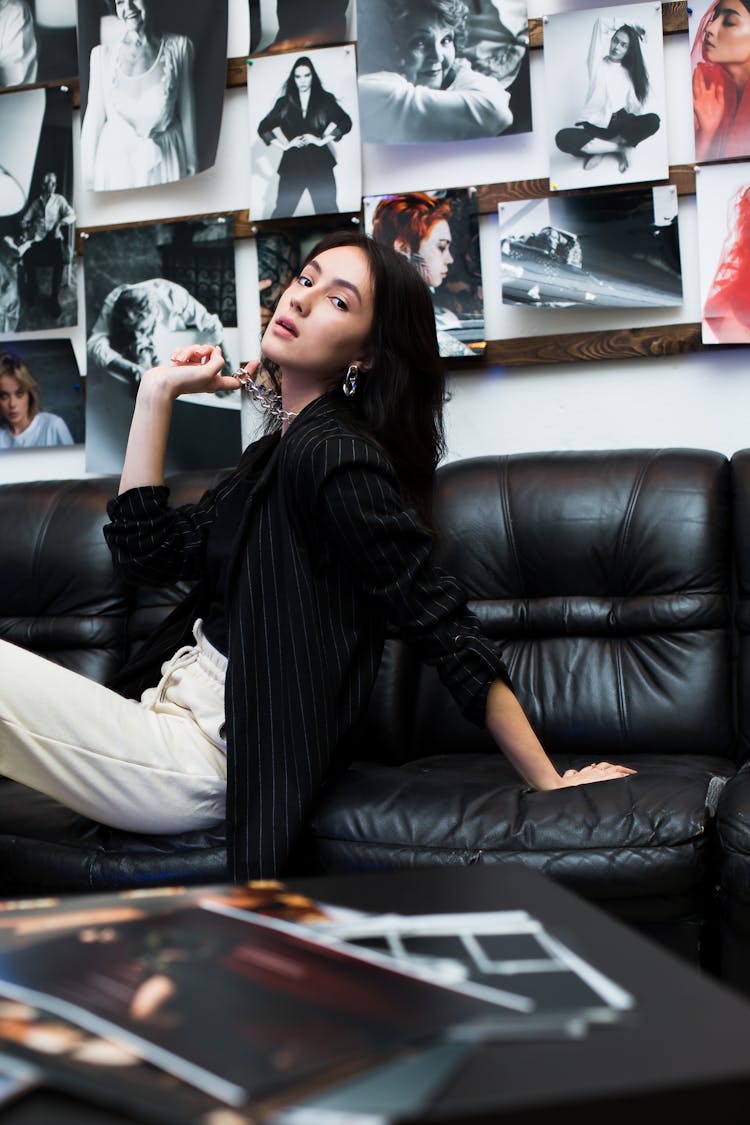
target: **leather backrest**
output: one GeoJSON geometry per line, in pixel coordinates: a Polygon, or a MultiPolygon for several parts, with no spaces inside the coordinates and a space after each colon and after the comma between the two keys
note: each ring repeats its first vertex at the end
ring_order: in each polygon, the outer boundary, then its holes
{"type": "MultiPolygon", "coordinates": [[[[536,454],[478,458],[446,465],[438,475],[436,508],[441,562],[464,582],[485,631],[500,644],[522,702],[548,749],[586,752],[598,759],[647,751],[733,754],[734,744],[730,618],[729,464],[723,455],[706,451],[672,449],[536,454]]],[[[129,588],[115,578],[101,528],[118,480],[109,478],[10,485],[0,487],[0,634],[99,680],[107,680],[183,594],[185,587],[129,588]]],[[[425,754],[489,748],[487,735],[465,722],[431,670],[421,668],[400,642],[389,642],[369,709],[363,755],[394,761],[425,754]]],[[[170,477],[173,504],[193,501],[222,474],[199,471],[170,477]]],[[[737,519],[737,552],[747,563],[739,588],[750,594],[750,520],[737,519]]],[[[750,497],[750,453],[734,457],[735,492],[750,497]]]]}
{"type": "Polygon", "coordinates": [[[731,461],[731,482],[733,513],[733,541],[736,582],[736,619],[738,654],[738,672],[737,677],[739,742],[741,757],[750,757],[750,448],[735,452],[731,461]]]}
{"type": "Polygon", "coordinates": [[[39,482],[6,485],[0,488],[0,526],[3,532],[0,547],[0,636],[35,651],[93,679],[104,681],[119,668],[124,657],[128,594],[123,584],[114,578],[109,550],[102,535],[106,504],[116,489],[115,477],[39,482]]]}
{"type": "MultiPolygon", "coordinates": [[[[730,612],[730,509],[728,460],[721,454],[697,450],[669,449],[535,454],[480,458],[446,465],[438,475],[437,509],[442,563],[468,587],[472,605],[488,635],[499,642],[520,699],[548,750],[587,753],[595,760],[647,752],[733,755],[735,751],[730,612]]],[[[412,756],[487,747],[486,736],[470,731],[430,671],[420,675],[412,756]]]]}

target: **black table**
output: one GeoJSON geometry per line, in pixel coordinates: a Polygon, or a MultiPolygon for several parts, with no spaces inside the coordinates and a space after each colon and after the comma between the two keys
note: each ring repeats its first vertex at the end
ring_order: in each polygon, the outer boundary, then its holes
{"type": "MultiPolygon", "coordinates": [[[[461,1071],[453,1076],[424,1120],[461,1123],[485,1122],[619,1125],[640,1125],[660,1121],[732,1123],[746,1119],[750,1102],[750,1003],[532,870],[513,864],[470,868],[453,867],[288,881],[289,886],[321,900],[370,911],[410,913],[521,909],[537,917],[554,935],[634,995],[638,1008],[621,1024],[592,1028],[584,1039],[478,1045],[461,1071]]],[[[34,1092],[0,1114],[1,1125],[130,1125],[132,1119],[105,1113],[44,1092],[34,1092]]]]}

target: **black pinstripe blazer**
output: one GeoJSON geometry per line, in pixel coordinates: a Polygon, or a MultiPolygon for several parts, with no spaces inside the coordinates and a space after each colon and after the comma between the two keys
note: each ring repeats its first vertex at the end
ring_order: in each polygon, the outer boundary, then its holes
{"type": "MultiPolygon", "coordinates": [[[[365,706],[377,671],[387,626],[395,627],[437,671],[469,718],[483,724],[487,692],[494,677],[508,678],[497,650],[482,637],[460,586],[431,563],[432,538],[403,505],[394,471],[380,448],[348,426],[333,396],[323,396],[304,408],[282,439],[275,434],[251,445],[239,465],[245,469],[271,446],[271,455],[247,502],[231,559],[227,600],[229,648],[226,699],[228,754],[227,816],[232,877],[239,879],[280,875],[335,756],[365,706]]],[[[238,473],[232,474],[194,505],[170,510],[165,486],[133,489],[110,503],[106,536],[116,565],[131,577],[149,582],[201,577],[207,531],[223,498],[238,484],[238,473]]],[[[158,664],[188,639],[201,594],[199,588],[171,616],[137,662],[112,685],[133,695],[158,679],[158,664]]]]}

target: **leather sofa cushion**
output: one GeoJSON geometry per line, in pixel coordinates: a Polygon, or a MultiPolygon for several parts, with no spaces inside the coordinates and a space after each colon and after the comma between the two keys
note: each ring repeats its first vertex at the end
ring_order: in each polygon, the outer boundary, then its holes
{"type": "MultiPolygon", "coordinates": [[[[326,871],[523,861],[595,900],[692,895],[703,884],[707,870],[708,832],[718,795],[734,767],[722,757],[645,754],[630,762],[639,772],[625,781],[605,782],[548,793],[535,792],[523,786],[502,755],[455,754],[425,758],[396,767],[367,762],[355,763],[324,795],[312,823],[316,863],[326,871]]],[[[555,756],[557,769],[580,767],[592,759],[555,756]]]]}
{"type": "Polygon", "coordinates": [[[152,835],[132,834],[104,826],[73,812],[47,796],[14,782],[0,779],[0,870],[3,874],[3,890],[5,894],[22,892],[34,894],[116,890],[153,885],[225,882],[228,877],[224,824],[211,829],[176,835],[152,835]]]}

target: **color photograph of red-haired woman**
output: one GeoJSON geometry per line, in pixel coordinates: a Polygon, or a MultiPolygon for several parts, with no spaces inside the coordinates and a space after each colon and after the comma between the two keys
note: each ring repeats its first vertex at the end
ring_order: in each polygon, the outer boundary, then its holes
{"type": "Polygon", "coordinates": [[[702,339],[705,344],[750,343],[750,162],[700,169],[697,178],[697,194],[702,308],[702,339]]]}
{"type": "Polygon", "coordinates": [[[364,202],[365,230],[378,241],[390,246],[411,261],[428,285],[434,305],[439,351],[444,357],[476,354],[484,349],[484,319],[476,192],[471,189],[446,190],[365,197],[364,202]]]}

